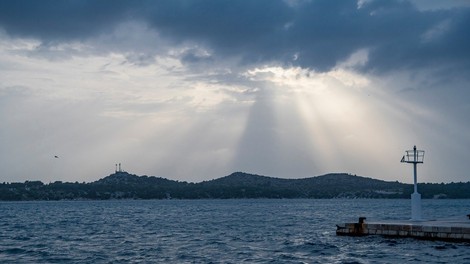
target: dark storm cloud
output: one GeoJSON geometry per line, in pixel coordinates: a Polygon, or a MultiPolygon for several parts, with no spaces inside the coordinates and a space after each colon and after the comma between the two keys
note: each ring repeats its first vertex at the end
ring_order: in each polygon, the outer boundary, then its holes
{"type": "Polygon", "coordinates": [[[121,1],[105,1],[101,0],[93,1],[82,1],[78,0],[64,1],[44,0],[46,1],[13,0],[15,1],[0,1],[0,25],[10,34],[14,36],[29,37],[38,38],[45,42],[54,41],[78,40],[99,34],[111,29],[121,20],[128,19],[134,9],[129,2],[121,1]]]}
{"type": "MultiPolygon", "coordinates": [[[[134,20],[145,23],[166,39],[176,44],[192,43],[206,48],[211,51],[210,55],[214,61],[222,61],[226,58],[238,58],[242,65],[273,63],[306,67],[321,71],[327,71],[359,49],[369,49],[369,61],[362,69],[379,73],[399,69],[408,69],[445,66],[452,71],[468,72],[470,68],[470,33],[470,8],[420,11],[407,1],[367,1],[359,7],[357,1],[283,1],[279,0],[237,1],[204,0],[194,1],[16,1],[0,1],[0,24],[11,36],[28,36],[38,38],[45,42],[75,40],[92,37],[111,30],[119,23],[134,20]]],[[[199,60],[207,61],[208,56],[200,56],[193,53],[184,53],[184,60],[193,63],[199,60]]]]}

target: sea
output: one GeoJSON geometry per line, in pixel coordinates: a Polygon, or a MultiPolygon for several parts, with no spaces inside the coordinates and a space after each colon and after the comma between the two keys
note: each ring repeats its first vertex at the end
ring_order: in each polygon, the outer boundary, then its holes
{"type": "MultiPolygon", "coordinates": [[[[409,238],[388,238],[379,236],[353,237],[335,236],[336,224],[356,222],[359,216],[367,217],[367,221],[410,219],[410,200],[372,199],[231,199],[225,200],[133,200],[0,202],[0,263],[455,263],[470,263],[470,243],[457,243],[437,241],[426,241],[409,238]]],[[[470,214],[470,200],[422,200],[423,216],[430,219],[458,217],[470,214]]]]}

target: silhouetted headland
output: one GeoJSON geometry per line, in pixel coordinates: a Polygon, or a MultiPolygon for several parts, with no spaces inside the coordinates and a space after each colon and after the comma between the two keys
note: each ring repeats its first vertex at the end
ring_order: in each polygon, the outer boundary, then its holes
{"type": "MultiPolygon", "coordinates": [[[[116,171],[115,173],[93,182],[87,183],[56,182],[45,184],[40,181],[27,181],[23,183],[6,183],[0,184],[0,200],[8,201],[19,200],[90,200],[125,199],[232,199],[255,198],[308,198],[312,199],[351,198],[409,198],[413,190],[413,185],[397,182],[393,182],[380,180],[343,173],[335,173],[300,179],[284,179],[238,172],[217,179],[195,183],[176,181],[154,176],[139,176],[122,171],[116,171]]],[[[419,185],[423,198],[470,198],[470,182],[460,183],[424,183],[419,185]]]]}

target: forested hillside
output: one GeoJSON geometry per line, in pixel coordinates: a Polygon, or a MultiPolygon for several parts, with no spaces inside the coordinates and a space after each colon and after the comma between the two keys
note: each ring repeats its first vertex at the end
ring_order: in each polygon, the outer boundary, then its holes
{"type": "MultiPolygon", "coordinates": [[[[196,183],[181,182],[153,176],[139,176],[123,172],[117,172],[94,182],[86,183],[55,182],[47,184],[38,181],[27,181],[23,183],[6,183],[0,184],[0,200],[10,201],[17,200],[80,200],[91,199],[95,200],[116,199],[229,199],[252,198],[400,198],[409,198],[413,189],[413,185],[396,182],[390,182],[343,173],[337,173],[302,179],[284,179],[237,172],[227,176],[213,180],[196,183]]],[[[423,198],[470,198],[470,182],[464,183],[433,184],[427,183],[418,185],[418,189],[423,198]]]]}

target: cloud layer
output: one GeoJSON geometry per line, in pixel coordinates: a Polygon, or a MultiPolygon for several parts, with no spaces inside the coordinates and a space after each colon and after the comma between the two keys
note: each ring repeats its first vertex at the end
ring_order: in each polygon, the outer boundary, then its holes
{"type": "MultiPolygon", "coordinates": [[[[230,57],[242,65],[274,63],[304,67],[319,71],[329,70],[358,50],[368,50],[368,61],[363,65],[363,70],[383,72],[400,69],[411,70],[418,68],[441,67],[461,74],[469,70],[468,62],[470,41],[467,32],[470,25],[470,8],[422,11],[410,2],[404,1],[330,1],[218,1],[214,0],[192,1],[109,1],[21,1],[3,1],[0,5],[0,23],[9,35],[16,37],[37,38],[46,46],[65,42],[84,41],[108,34],[124,23],[132,21],[142,23],[169,42],[178,45],[198,47],[206,51],[203,55],[188,50],[184,57],[191,62],[212,58],[220,62],[230,57]]],[[[123,44],[120,48],[128,52],[141,53],[141,46],[127,46],[123,44]]]]}
{"type": "Polygon", "coordinates": [[[0,120],[4,125],[0,130],[2,146],[0,172],[5,181],[38,178],[45,180],[94,180],[106,173],[105,164],[112,168],[115,162],[124,162],[135,173],[159,175],[176,179],[196,181],[217,177],[239,170],[282,177],[306,177],[334,171],[343,171],[387,179],[408,181],[408,170],[392,161],[415,143],[432,152],[426,173],[429,181],[448,181],[441,176],[453,169],[453,180],[465,180],[470,169],[464,160],[469,146],[470,114],[468,83],[470,68],[470,5],[460,1],[439,2],[429,1],[331,1],[297,0],[227,1],[210,0],[188,1],[51,1],[0,1],[0,120]],[[60,160],[50,160],[51,156],[66,153],[60,160]],[[35,177],[38,167],[45,170],[35,177]]]}

